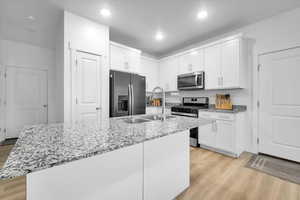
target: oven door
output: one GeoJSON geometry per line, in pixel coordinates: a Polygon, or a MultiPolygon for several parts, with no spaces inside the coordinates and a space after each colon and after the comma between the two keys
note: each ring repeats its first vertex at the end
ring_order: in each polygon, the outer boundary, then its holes
{"type": "Polygon", "coordinates": [[[197,73],[196,73],[180,75],[177,78],[178,88],[179,90],[190,89],[204,89],[204,72],[199,72],[197,73]]]}
{"type": "MultiPolygon", "coordinates": [[[[193,147],[200,147],[198,139],[198,127],[190,129],[190,146],[193,147]]],[[[186,113],[176,112],[172,111],[171,114],[174,115],[183,116],[187,117],[198,118],[198,115],[194,113],[186,113]]]]}

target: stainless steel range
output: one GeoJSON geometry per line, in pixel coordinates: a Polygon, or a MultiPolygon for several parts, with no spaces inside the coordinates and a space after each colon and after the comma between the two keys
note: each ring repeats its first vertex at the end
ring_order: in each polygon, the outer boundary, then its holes
{"type": "MultiPolygon", "coordinates": [[[[179,106],[175,106],[171,107],[171,111],[172,115],[177,115],[189,117],[198,118],[198,115],[199,109],[205,109],[209,108],[209,98],[207,97],[184,97],[182,101],[182,105],[179,106]]],[[[194,147],[199,147],[198,138],[198,128],[195,128],[190,130],[190,145],[194,147]]]]}

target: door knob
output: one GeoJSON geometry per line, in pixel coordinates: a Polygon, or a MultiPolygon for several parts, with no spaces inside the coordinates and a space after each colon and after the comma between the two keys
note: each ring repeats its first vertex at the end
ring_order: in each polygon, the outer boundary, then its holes
{"type": "Polygon", "coordinates": [[[47,108],[49,106],[47,105],[43,105],[44,108],[47,108]]]}
{"type": "Polygon", "coordinates": [[[101,109],[100,107],[96,107],[96,109],[97,111],[101,109]]]}

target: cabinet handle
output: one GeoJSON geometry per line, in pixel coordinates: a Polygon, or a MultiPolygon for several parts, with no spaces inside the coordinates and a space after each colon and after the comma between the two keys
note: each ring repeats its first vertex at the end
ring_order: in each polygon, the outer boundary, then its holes
{"type": "Polygon", "coordinates": [[[191,64],[188,65],[188,70],[191,71],[193,70],[193,65],[191,64]]]}
{"type": "Polygon", "coordinates": [[[230,116],[226,116],[222,115],[224,116],[219,116],[219,118],[226,119],[230,119],[230,116]]]}
{"type": "Polygon", "coordinates": [[[217,132],[217,124],[215,120],[212,125],[212,130],[213,132],[217,132]]]}
{"type": "Polygon", "coordinates": [[[129,69],[129,64],[130,63],[126,62],[123,64],[125,65],[125,69],[129,69]]]}

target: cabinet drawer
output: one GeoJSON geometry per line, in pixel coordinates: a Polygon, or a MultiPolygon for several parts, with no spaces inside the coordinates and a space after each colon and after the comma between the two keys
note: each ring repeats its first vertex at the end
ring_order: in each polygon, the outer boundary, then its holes
{"type": "Polygon", "coordinates": [[[213,115],[215,114],[211,112],[205,112],[199,111],[198,115],[199,117],[200,118],[204,118],[213,119],[217,118],[213,115]]]}
{"type": "Polygon", "coordinates": [[[234,121],[235,119],[235,114],[228,113],[224,113],[212,112],[199,111],[199,117],[202,118],[214,119],[219,120],[234,121]]]}

